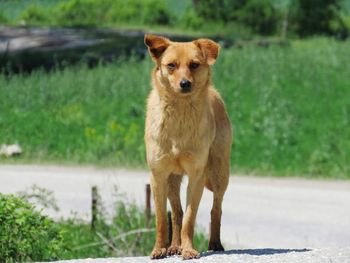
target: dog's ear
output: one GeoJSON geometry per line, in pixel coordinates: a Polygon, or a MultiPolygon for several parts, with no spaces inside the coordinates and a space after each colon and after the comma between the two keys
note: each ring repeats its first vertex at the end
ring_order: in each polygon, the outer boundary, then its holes
{"type": "Polygon", "coordinates": [[[148,50],[153,60],[156,61],[160,58],[163,53],[170,44],[170,40],[166,38],[159,36],[154,35],[150,35],[146,34],[144,38],[144,42],[145,44],[148,48],[148,50]]]}
{"type": "Polygon", "coordinates": [[[216,62],[216,59],[219,53],[220,49],[220,45],[217,43],[209,39],[199,39],[194,41],[194,43],[202,50],[203,54],[205,57],[207,64],[212,65],[216,62]]]}

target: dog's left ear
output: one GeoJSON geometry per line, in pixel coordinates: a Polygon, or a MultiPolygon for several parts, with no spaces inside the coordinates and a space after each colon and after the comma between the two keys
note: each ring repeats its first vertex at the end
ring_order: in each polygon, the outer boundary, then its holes
{"type": "Polygon", "coordinates": [[[160,58],[163,53],[170,44],[170,40],[164,37],[154,35],[150,35],[146,34],[144,38],[144,42],[145,44],[148,48],[150,54],[153,60],[156,61],[160,58]]]}
{"type": "Polygon", "coordinates": [[[202,51],[204,55],[207,62],[207,64],[212,65],[215,63],[220,50],[220,45],[217,43],[209,39],[197,39],[199,40],[195,40],[194,42],[202,51]]]}

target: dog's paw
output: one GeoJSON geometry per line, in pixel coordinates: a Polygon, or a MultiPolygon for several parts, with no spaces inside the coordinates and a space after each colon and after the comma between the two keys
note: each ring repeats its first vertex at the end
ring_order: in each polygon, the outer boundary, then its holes
{"type": "Polygon", "coordinates": [[[224,247],[222,246],[221,242],[210,242],[208,247],[208,251],[225,251],[224,247]]]}
{"type": "Polygon", "coordinates": [[[167,255],[167,249],[165,248],[154,248],[150,256],[151,259],[161,259],[166,257],[167,255]]]}
{"type": "Polygon", "coordinates": [[[200,258],[200,253],[194,249],[190,248],[191,249],[183,249],[182,252],[182,258],[185,260],[191,259],[195,259],[196,257],[196,259],[200,258]]]}
{"type": "Polygon", "coordinates": [[[180,246],[170,246],[167,250],[167,255],[170,256],[177,255],[181,255],[181,252],[182,250],[180,246]]]}

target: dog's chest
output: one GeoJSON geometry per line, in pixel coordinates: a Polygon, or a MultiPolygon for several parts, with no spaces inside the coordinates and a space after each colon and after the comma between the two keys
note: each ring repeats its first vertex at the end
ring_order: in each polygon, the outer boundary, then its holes
{"type": "Polygon", "coordinates": [[[164,117],[160,123],[158,131],[159,154],[178,160],[191,160],[199,158],[204,154],[205,155],[209,150],[211,143],[212,128],[209,122],[209,118],[205,115],[196,115],[195,113],[183,115],[174,113],[164,117]]]}
{"type": "Polygon", "coordinates": [[[168,168],[179,172],[185,170],[187,170],[183,167],[196,166],[204,166],[215,134],[215,121],[209,108],[188,104],[177,105],[174,108],[173,105],[167,106],[157,104],[149,108],[146,129],[146,141],[148,160],[151,165],[160,166],[169,166],[174,168],[168,168]]]}

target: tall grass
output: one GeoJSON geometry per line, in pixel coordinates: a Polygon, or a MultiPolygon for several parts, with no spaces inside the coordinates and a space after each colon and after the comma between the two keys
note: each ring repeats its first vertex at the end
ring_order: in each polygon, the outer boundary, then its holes
{"type": "MultiPolygon", "coordinates": [[[[313,39],[305,41],[296,41],[289,47],[272,47],[266,48],[249,46],[241,49],[223,50],[214,69],[214,83],[223,96],[234,127],[234,144],[232,150],[232,164],[235,171],[262,174],[324,176],[339,178],[350,178],[350,62],[348,58],[350,51],[349,42],[337,42],[330,39],[313,39]]],[[[21,158],[25,161],[44,161],[141,166],[145,166],[145,149],[143,141],[143,133],[145,100],[150,87],[150,71],[153,66],[149,59],[140,62],[130,59],[107,65],[102,65],[90,70],[83,66],[71,67],[50,73],[39,71],[29,75],[0,76],[0,144],[17,142],[23,146],[25,154],[21,158]]]]}

